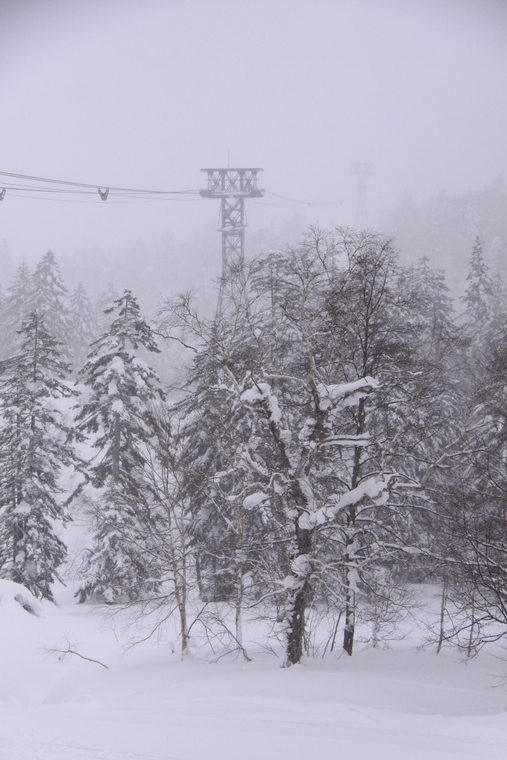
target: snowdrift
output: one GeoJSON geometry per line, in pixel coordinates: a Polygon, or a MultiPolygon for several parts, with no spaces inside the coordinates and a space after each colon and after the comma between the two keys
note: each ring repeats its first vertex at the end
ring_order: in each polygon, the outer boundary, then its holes
{"type": "Polygon", "coordinates": [[[453,650],[445,650],[437,657],[432,647],[419,652],[417,637],[411,634],[388,650],[360,649],[353,657],[332,655],[308,660],[302,665],[283,670],[280,658],[254,650],[255,627],[249,627],[251,663],[225,658],[216,663],[194,656],[182,661],[166,641],[149,641],[132,649],[124,649],[131,633],[103,617],[95,607],[72,604],[69,590],[59,594],[67,602],[60,607],[34,599],[22,586],[0,580],[0,759],[7,760],[95,759],[100,760],[239,760],[325,760],[344,757],[348,760],[447,760],[459,758],[504,759],[507,742],[507,692],[502,682],[507,666],[492,650],[464,664],[453,650]]]}

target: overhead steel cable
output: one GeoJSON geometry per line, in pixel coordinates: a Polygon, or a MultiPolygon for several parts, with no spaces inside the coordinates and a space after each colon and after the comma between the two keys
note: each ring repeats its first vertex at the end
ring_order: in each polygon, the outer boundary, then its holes
{"type": "MultiPolygon", "coordinates": [[[[13,179],[42,183],[48,185],[59,185],[74,188],[83,188],[82,193],[84,190],[97,192],[104,189],[110,192],[125,194],[129,194],[133,193],[142,197],[147,195],[152,196],[156,195],[161,196],[196,195],[200,192],[196,189],[184,190],[160,190],[133,188],[118,187],[109,185],[102,183],[86,183],[78,182],[26,175],[9,172],[0,171],[0,177],[7,177],[13,179]]],[[[22,188],[18,186],[16,189],[21,190],[37,190],[40,192],[47,192],[51,189],[43,186],[25,186],[22,188]]],[[[52,192],[70,192],[54,188],[53,187],[52,192]]],[[[73,192],[80,192],[77,189],[73,192]]]]}
{"type": "MultiPolygon", "coordinates": [[[[61,196],[98,196],[103,201],[109,200],[110,203],[129,203],[178,201],[182,202],[200,200],[200,189],[174,190],[162,190],[111,186],[106,184],[78,182],[3,171],[0,171],[0,201],[6,196],[44,200],[93,203],[93,200],[73,200],[61,196]]],[[[337,202],[322,203],[297,199],[270,191],[266,191],[268,202],[259,198],[251,198],[254,203],[265,206],[310,206],[314,207],[335,206],[337,202]]],[[[342,200],[336,201],[341,204],[342,200]]]]}
{"type": "Polygon", "coordinates": [[[67,188],[65,189],[46,187],[40,187],[4,182],[2,186],[11,192],[11,191],[22,192],[36,192],[53,193],[66,194],[95,195],[98,190],[78,189],[67,188]]]}
{"type": "Polygon", "coordinates": [[[282,200],[287,201],[293,203],[304,205],[317,205],[310,201],[305,201],[292,198],[276,193],[272,191],[266,191],[266,195],[282,200]]]}
{"type": "MultiPolygon", "coordinates": [[[[199,197],[177,197],[173,198],[151,197],[132,197],[128,195],[121,195],[117,196],[113,194],[108,200],[108,203],[117,204],[135,204],[164,203],[169,200],[174,203],[197,202],[201,200],[199,197]]],[[[14,191],[9,193],[9,197],[23,198],[23,199],[55,202],[78,203],[91,203],[96,204],[96,200],[91,200],[75,198],[32,195],[24,195],[14,191]]]]}
{"type": "MultiPolygon", "coordinates": [[[[266,196],[282,201],[287,203],[284,205],[294,204],[308,206],[332,206],[336,205],[336,202],[319,202],[300,200],[289,197],[276,193],[272,191],[266,191],[266,196]]],[[[342,203],[341,199],[338,203],[342,203]]]]}

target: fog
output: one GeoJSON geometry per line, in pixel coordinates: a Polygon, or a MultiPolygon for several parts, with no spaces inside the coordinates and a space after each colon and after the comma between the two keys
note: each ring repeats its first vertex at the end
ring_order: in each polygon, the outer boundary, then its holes
{"type": "Polygon", "coordinates": [[[507,0],[0,0],[0,716],[0,758],[261,760],[505,758],[507,607],[507,0]],[[249,223],[243,252],[243,198],[221,197],[224,238],[218,233],[219,204],[201,169],[228,168],[256,169],[264,192],[244,200],[249,223]],[[282,251],[310,226],[305,243],[282,251]],[[356,170],[369,167],[362,191],[356,170]],[[172,295],[194,288],[197,298],[172,295]],[[242,269],[243,255],[258,258],[242,269]]]}
{"type": "MultiPolygon", "coordinates": [[[[370,162],[374,170],[368,182],[368,225],[381,227],[391,209],[409,196],[418,203],[445,190],[449,194],[479,190],[507,172],[507,5],[501,1],[304,0],[264,2],[87,0],[2,0],[0,7],[0,171],[93,184],[159,190],[197,190],[206,184],[200,168],[215,166],[262,166],[261,183],[266,197],[247,202],[248,219],[247,246],[270,230],[276,241],[309,223],[353,225],[357,214],[356,179],[350,168],[355,162],[370,162]]],[[[49,248],[85,281],[87,262],[98,259],[110,261],[103,274],[113,278],[119,261],[152,252],[167,256],[173,282],[158,283],[161,290],[188,287],[197,279],[220,274],[220,236],[216,231],[219,202],[192,196],[170,200],[100,200],[99,195],[50,197],[8,189],[11,179],[0,176],[0,186],[8,187],[0,208],[0,237],[14,264],[24,259],[31,265],[49,248]]]]}

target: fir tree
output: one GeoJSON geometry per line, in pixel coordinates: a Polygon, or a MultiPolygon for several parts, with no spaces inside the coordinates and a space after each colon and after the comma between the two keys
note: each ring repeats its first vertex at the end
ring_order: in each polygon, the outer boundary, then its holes
{"type": "Polygon", "coordinates": [[[99,332],[98,323],[96,316],[95,311],[81,281],[75,290],[71,293],[70,300],[69,320],[71,337],[70,344],[74,367],[78,369],[82,367],[85,362],[88,353],[90,349],[90,344],[96,339],[99,332]]]}
{"type": "Polygon", "coordinates": [[[151,522],[151,513],[143,495],[135,499],[125,494],[120,484],[109,477],[98,498],[93,501],[90,512],[93,541],[92,547],[85,551],[81,568],[82,574],[82,583],[76,595],[81,603],[90,597],[99,598],[109,604],[124,600],[136,600],[158,585],[153,579],[154,572],[153,551],[150,544],[151,522]]]}
{"type": "Polygon", "coordinates": [[[477,236],[471,255],[470,268],[467,278],[467,286],[463,300],[466,310],[465,314],[468,325],[474,325],[474,331],[481,330],[489,322],[493,315],[494,287],[492,279],[489,274],[489,268],[486,264],[483,257],[483,249],[481,240],[477,236]]]}
{"type": "Polygon", "coordinates": [[[142,317],[136,300],[128,289],[107,311],[113,318],[109,331],[92,344],[90,356],[81,373],[91,395],[76,417],[79,430],[93,435],[97,454],[89,468],[92,483],[100,492],[100,507],[94,518],[94,546],[87,556],[85,564],[85,582],[79,594],[82,600],[92,594],[100,594],[108,603],[122,597],[136,598],[151,572],[143,561],[143,551],[138,532],[138,523],[149,518],[149,500],[144,473],[146,443],[152,434],[150,422],[150,405],[163,395],[155,372],[141,356],[141,352],[159,352],[152,331],[142,317]]]}
{"type": "Polygon", "coordinates": [[[21,342],[19,327],[28,317],[31,300],[32,284],[31,274],[26,264],[21,264],[7,289],[2,304],[2,357],[7,358],[20,350],[21,342]]]}
{"type": "Polygon", "coordinates": [[[469,656],[488,638],[488,626],[492,621],[505,627],[507,617],[505,613],[506,585],[505,560],[505,490],[507,453],[505,395],[505,378],[506,358],[504,340],[506,326],[505,299],[500,279],[493,280],[484,261],[481,240],[477,238],[472,252],[466,290],[462,299],[465,309],[462,339],[466,349],[456,364],[454,382],[456,402],[453,409],[454,430],[443,450],[447,453],[451,466],[445,469],[434,498],[438,509],[438,527],[436,543],[443,545],[442,562],[444,569],[441,619],[438,652],[445,640],[453,639],[465,647],[469,656]],[[453,632],[445,630],[445,619],[451,620],[453,632]]]}
{"type": "Polygon", "coordinates": [[[98,326],[98,335],[101,335],[109,330],[110,322],[110,310],[114,305],[115,301],[119,298],[119,294],[116,289],[114,284],[109,281],[105,290],[100,293],[94,304],[94,308],[98,326]]]}
{"type": "Polygon", "coordinates": [[[33,311],[20,331],[22,341],[21,352],[0,364],[0,409],[2,421],[0,431],[0,534],[1,538],[0,565],[2,575],[27,586],[37,596],[53,599],[51,586],[66,555],[65,545],[57,534],[55,524],[63,524],[68,518],[65,505],[60,498],[63,491],[58,481],[62,468],[75,465],[76,459],[73,450],[66,441],[69,431],[58,408],[58,400],[76,395],[65,380],[70,368],[60,359],[60,343],[47,331],[43,319],[33,311]]]}
{"type": "Polygon", "coordinates": [[[71,328],[69,323],[68,292],[60,273],[60,269],[53,252],[48,250],[38,264],[32,277],[32,286],[30,304],[30,312],[35,311],[44,318],[45,323],[50,334],[55,336],[62,343],[62,356],[67,360],[71,360],[70,340],[71,336],[71,328]]]}
{"type": "Polygon", "coordinates": [[[258,563],[259,548],[268,538],[262,509],[250,509],[248,497],[258,492],[258,476],[250,470],[246,453],[254,441],[255,433],[247,412],[230,391],[225,380],[227,361],[231,367],[243,359],[241,355],[255,350],[244,328],[234,323],[237,332],[241,332],[242,339],[233,346],[232,333],[223,319],[217,319],[210,349],[201,352],[196,357],[191,376],[192,391],[182,406],[183,422],[181,431],[182,445],[185,451],[185,490],[192,519],[190,532],[192,536],[199,588],[203,601],[228,602],[234,608],[235,624],[235,643],[244,654],[242,639],[242,613],[244,605],[255,600],[259,590],[258,563]]]}

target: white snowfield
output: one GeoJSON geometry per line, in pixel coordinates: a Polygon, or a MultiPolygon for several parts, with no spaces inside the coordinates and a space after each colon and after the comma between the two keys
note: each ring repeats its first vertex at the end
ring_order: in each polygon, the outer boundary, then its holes
{"type": "Polygon", "coordinates": [[[193,655],[182,662],[169,642],[151,640],[127,651],[124,647],[131,633],[109,624],[90,606],[75,606],[68,591],[58,594],[62,607],[35,601],[21,586],[0,580],[0,760],[423,760],[478,758],[493,760],[507,759],[507,661],[501,659],[502,649],[491,650],[465,664],[452,649],[436,656],[434,646],[419,652],[414,636],[394,643],[389,651],[358,646],[354,656],[327,655],[325,659],[306,659],[305,664],[283,670],[280,659],[246,643],[253,662],[225,658],[212,663],[193,655]],[[98,662],[46,651],[70,649],[98,662]],[[22,605],[30,606],[38,616],[29,613],[22,605]]]}

